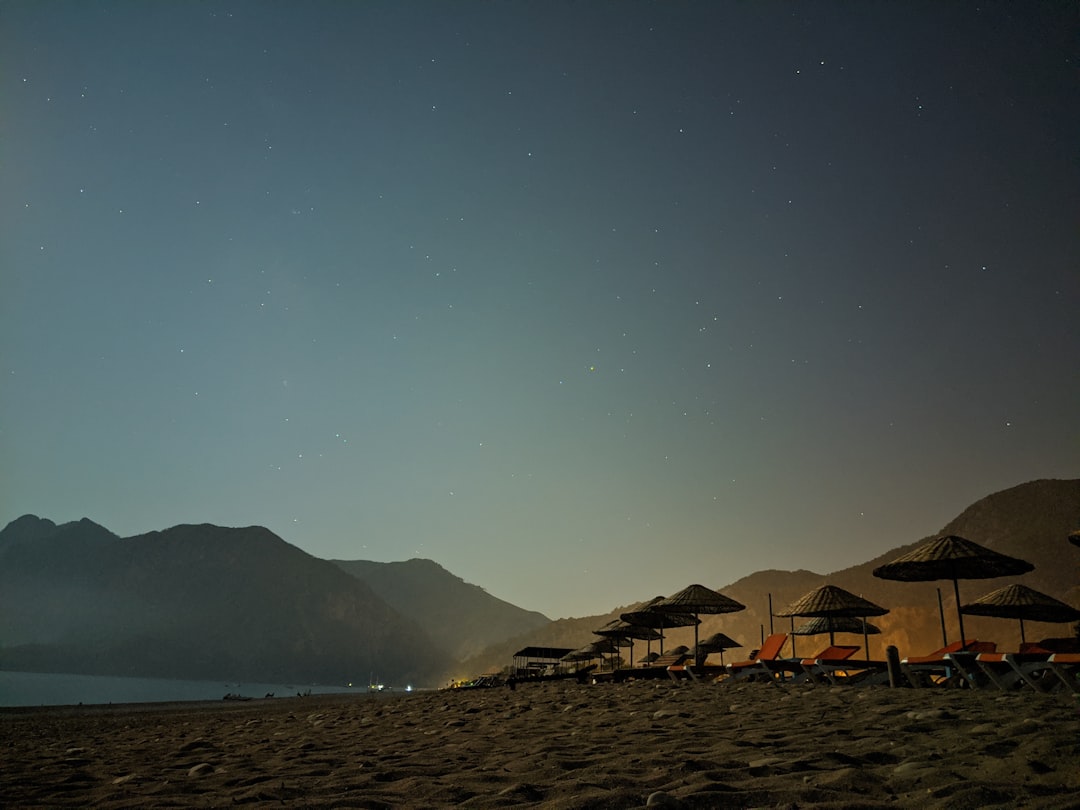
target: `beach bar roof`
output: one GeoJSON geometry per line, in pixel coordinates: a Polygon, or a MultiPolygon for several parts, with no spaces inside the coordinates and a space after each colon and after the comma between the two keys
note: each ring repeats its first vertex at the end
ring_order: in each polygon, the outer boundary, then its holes
{"type": "Polygon", "coordinates": [[[545,669],[549,667],[557,668],[563,663],[562,659],[568,654],[574,651],[570,648],[530,646],[517,651],[513,657],[513,671],[517,674],[525,674],[545,669]]]}

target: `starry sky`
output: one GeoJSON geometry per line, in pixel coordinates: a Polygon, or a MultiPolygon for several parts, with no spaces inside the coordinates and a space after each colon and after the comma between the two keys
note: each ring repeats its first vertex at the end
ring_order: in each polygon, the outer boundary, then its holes
{"type": "Polygon", "coordinates": [[[125,536],[187,523],[263,525],[318,557],[391,561],[424,556],[495,595],[552,617],[589,615],[699,582],[717,588],[761,568],[840,569],[935,532],[980,496],[1033,479],[1080,477],[1080,17],[1075,3],[413,2],[7,2],[0,16],[0,525],[28,512],[62,522],[86,516],[125,536]]]}

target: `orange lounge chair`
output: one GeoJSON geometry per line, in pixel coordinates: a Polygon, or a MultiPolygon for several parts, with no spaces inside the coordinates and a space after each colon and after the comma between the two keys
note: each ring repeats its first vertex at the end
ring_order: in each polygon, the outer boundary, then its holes
{"type": "Polygon", "coordinates": [[[807,658],[778,658],[763,664],[773,675],[782,679],[789,675],[795,680],[814,679],[813,675],[807,668],[811,668],[819,661],[826,661],[832,663],[839,664],[849,659],[861,648],[856,645],[830,645],[814,656],[807,658]]]}
{"type": "Polygon", "coordinates": [[[811,658],[791,657],[783,658],[776,656],[766,659],[758,657],[759,665],[757,669],[748,668],[748,673],[757,676],[765,676],[769,680],[784,680],[788,678],[797,681],[805,680],[808,676],[803,666],[803,662],[810,662],[818,660],[828,660],[838,663],[848,659],[859,650],[860,646],[842,645],[830,645],[811,658]]]}
{"type": "Polygon", "coordinates": [[[908,657],[901,661],[901,670],[913,687],[933,686],[952,682],[953,676],[960,674],[966,678],[965,665],[968,660],[973,660],[978,653],[992,653],[996,651],[996,644],[992,642],[982,642],[969,639],[966,643],[954,642],[929,655],[908,657]]]}
{"type": "Polygon", "coordinates": [[[812,659],[803,659],[801,665],[807,677],[815,683],[837,685],[867,685],[889,683],[887,662],[874,660],[848,660],[849,656],[831,658],[824,656],[812,659]]]}
{"type": "Polygon", "coordinates": [[[765,639],[760,650],[745,661],[734,662],[727,664],[725,668],[731,680],[742,680],[761,675],[766,675],[771,680],[773,676],[771,672],[765,668],[764,662],[775,660],[789,637],[784,633],[770,635],[765,639]]]}
{"type": "Polygon", "coordinates": [[[710,665],[706,664],[698,665],[688,662],[681,665],[674,665],[667,667],[667,674],[673,680],[691,680],[697,682],[705,682],[713,680],[727,673],[727,665],[710,665]]]}
{"type": "Polygon", "coordinates": [[[1067,688],[1076,693],[1080,693],[1080,653],[1052,653],[1047,660],[1047,666],[1062,682],[1067,688]]]}
{"type": "MultiPolygon", "coordinates": [[[[987,686],[992,685],[1002,690],[1006,691],[1026,685],[1038,692],[1048,691],[1054,684],[1037,677],[1051,669],[1047,663],[1052,651],[1039,648],[1036,644],[1026,643],[1021,645],[1020,651],[1015,653],[981,653],[975,656],[974,662],[987,686]]],[[[980,679],[974,673],[964,672],[974,684],[980,679]]],[[[970,668],[970,661],[964,661],[961,667],[970,668]]]]}
{"type": "Polygon", "coordinates": [[[616,670],[612,679],[616,682],[622,682],[628,680],[651,679],[665,678],[670,667],[682,667],[691,656],[687,653],[675,653],[660,656],[650,663],[643,666],[616,670]]]}

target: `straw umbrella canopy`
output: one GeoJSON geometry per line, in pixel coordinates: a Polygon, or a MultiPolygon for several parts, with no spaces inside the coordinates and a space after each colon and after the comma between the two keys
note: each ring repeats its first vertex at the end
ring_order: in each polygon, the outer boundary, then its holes
{"type": "Polygon", "coordinates": [[[592,651],[595,655],[609,654],[613,654],[618,652],[620,646],[615,639],[609,638],[601,638],[590,643],[584,648],[592,651]]]}
{"type": "Polygon", "coordinates": [[[1025,642],[1024,620],[1057,623],[1063,623],[1080,619],[1080,611],[1048,595],[1023,585],[1013,584],[996,590],[960,608],[961,613],[976,615],[1018,619],[1020,624],[1021,641],[1025,642]]]}
{"type": "Polygon", "coordinates": [[[591,649],[591,644],[587,646],[574,650],[562,656],[560,660],[569,663],[577,663],[597,657],[595,651],[591,649]]]}
{"type": "Polygon", "coordinates": [[[944,535],[928,542],[892,561],[873,570],[873,575],[883,579],[902,581],[920,581],[951,580],[954,586],[961,643],[966,644],[958,583],[958,579],[984,579],[1023,574],[1033,570],[1034,565],[1026,561],[996,552],[964,538],[953,535],[944,535]]]}
{"type": "Polygon", "coordinates": [[[689,613],[682,613],[655,609],[656,605],[665,600],[664,596],[656,596],[639,610],[621,614],[620,618],[627,623],[637,626],[658,629],[660,636],[660,654],[663,655],[664,629],[668,628],[694,625],[701,623],[699,619],[689,613]]]}
{"type": "Polygon", "coordinates": [[[854,617],[840,617],[836,618],[822,617],[815,617],[793,629],[791,633],[804,636],[818,635],[829,632],[838,632],[856,634],[863,633],[864,629],[867,635],[881,634],[881,630],[863,619],[854,617]]]}
{"type": "MultiPolygon", "coordinates": [[[[862,633],[864,637],[864,646],[866,658],[869,659],[867,636],[881,633],[879,628],[867,622],[864,618],[848,617],[815,617],[797,627],[793,627],[791,631],[792,636],[809,636],[837,632],[857,634],[862,633]]],[[[792,656],[795,657],[795,642],[792,638],[792,656]]]]}
{"type": "Polygon", "coordinates": [[[591,660],[597,658],[603,659],[604,654],[615,654],[618,650],[618,646],[611,638],[602,638],[588,644],[563,656],[561,660],[572,662],[577,662],[591,660]]]}
{"type": "Polygon", "coordinates": [[[723,654],[725,649],[738,648],[744,646],[719,631],[698,644],[695,649],[695,656],[700,655],[704,659],[709,654],[715,652],[720,652],[721,665],[723,665],[723,654]]]}
{"type": "Polygon", "coordinates": [[[630,659],[633,660],[633,649],[634,639],[652,640],[660,637],[659,633],[653,629],[637,625],[633,625],[621,619],[614,619],[609,622],[599,629],[594,631],[594,634],[611,639],[617,646],[630,646],[630,659]]]}
{"type": "MultiPolygon", "coordinates": [[[[745,610],[744,605],[718,592],[699,584],[692,584],[673,595],[658,602],[653,606],[655,610],[674,613],[690,613],[699,621],[699,614],[723,614],[745,610]]],[[[695,648],[698,643],[698,623],[694,623],[694,636],[695,648]]],[[[695,656],[695,664],[700,665],[700,661],[695,656]]]]}
{"type": "MultiPolygon", "coordinates": [[[[879,616],[887,614],[889,610],[834,585],[823,585],[811,591],[777,614],[779,616],[821,618],[826,620],[830,637],[830,644],[834,644],[836,631],[830,622],[843,618],[864,618],[868,616],[879,616]]],[[[864,636],[864,649],[868,658],[869,654],[867,636],[869,632],[864,625],[861,629],[864,636]]]]}

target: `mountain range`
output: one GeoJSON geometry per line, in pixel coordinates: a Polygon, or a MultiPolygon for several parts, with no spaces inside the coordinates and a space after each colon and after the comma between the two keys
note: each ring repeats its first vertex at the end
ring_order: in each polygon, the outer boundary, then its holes
{"type": "MultiPolygon", "coordinates": [[[[88,519],[61,525],[27,514],[0,531],[0,669],[162,677],[345,684],[371,677],[393,684],[438,685],[448,678],[500,669],[523,646],[579,647],[596,638],[592,630],[657,595],[647,594],[606,614],[555,621],[500,600],[426,559],[387,563],[317,559],[264,528],[186,525],[124,539],[88,519]]],[[[820,584],[835,584],[890,609],[887,615],[872,620],[883,632],[870,638],[870,654],[879,657],[890,643],[906,655],[940,647],[939,587],[948,631],[955,634],[955,604],[950,583],[894,583],[873,577],[872,570],[924,541],[918,540],[857,565],[827,574],[778,570],[760,571],[728,584],[703,582],[748,606],[741,613],[702,617],[700,637],[723,631],[746,647],[728,654],[738,656],[758,646],[765,632],[790,630],[789,620],[770,617],[769,596],[775,612],[820,584]]],[[[1080,605],[1080,550],[1064,538],[1080,526],[1080,480],[1040,480],[983,497],[939,532],[961,535],[997,551],[1031,561],[1036,569],[1023,577],[960,583],[963,602],[1016,580],[1075,605],[1080,605]]],[[[1019,641],[1016,623],[970,616],[965,622],[969,637],[993,638],[1005,650],[1019,641]]],[[[1071,634],[1069,626],[1030,624],[1027,638],[1071,634]]],[[[692,630],[670,630],[667,645],[692,643],[692,630]]],[[[824,639],[800,640],[799,652],[809,655],[824,639]]]]}
{"type": "Polygon", "coordinates": [[[332,561],[342,570],[366,583],[376,594],[396,611],[415,620],[427,633],[434,645],[442,649],[454,660],[463,660],[479,654],[492,645],[550,624],[550,619],[538,612],[524,610],[488,594],[481,587],[464,582],[431,560],[413,559],[404,562],[332,561]]]}
{"type": "Polygon", "coordinates": [[[439,684],[461,656],[548,622],[548,618],[501,601],[424,559],[399,563],[333,562],[317,559],[261,527],[227,528],[209,525],[186,525],[123,539],[88,519],[61,525],[27,514],[0,531],[0,669],[183,678],[346,683],[375,678],[393,684],[439,684]],[[389,593],[392,606],[375,591],[389,593]]]}

